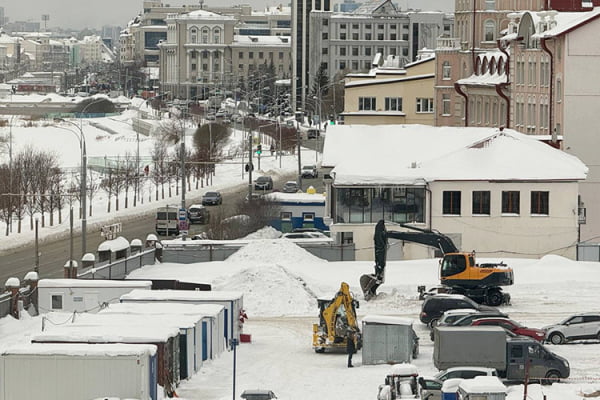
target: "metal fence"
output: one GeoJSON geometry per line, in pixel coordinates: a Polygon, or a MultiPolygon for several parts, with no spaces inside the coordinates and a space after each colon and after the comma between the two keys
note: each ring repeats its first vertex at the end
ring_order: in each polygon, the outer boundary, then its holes
{"type": "Polygon", "coordinates": [[[79,279],[123,279],[132,271],[146,265],[153,265],[155,262],[155,249],[151,248],[124,258],[99,264],[93,267],[83,269],[77,273],[79,279]]]}
{"type": "Polygon", "coordinates": [[[4,292],[6,293],[0,294],[0,318],[2,318],[10,314],[11,304],[11,294],[8,292],[4,292]]]}
{"type": "MultiPolygon", "coordinates": [[[[245,245],[243,244],[236,245],[232,244],[225,245],[221,244],[205,244],[201,245],[169,245],[163,247],[162,256],[162,262],[166,262],[186,264],[199,262],[222,261],[226,259],[245,245]]],[[[355,261],[355,244],[329,244],[295,243],[317,257],[330,261],[355,261]]]]}

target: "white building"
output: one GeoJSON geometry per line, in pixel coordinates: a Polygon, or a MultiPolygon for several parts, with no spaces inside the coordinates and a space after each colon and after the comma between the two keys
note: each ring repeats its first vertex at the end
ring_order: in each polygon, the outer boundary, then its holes
{"type": "MultiPolygon", "coordinates": [[[[339,125],[329,127],[326,138],[322,166],[331,168],[325,217],[331,218],[331,236],[341,242],[355,242],[357,250],[356,260],[373,260],[373,235],[375,223],[381,219],[397,223],[410,223],[418,227],[434,229],[452,237],[458,247],[466,251],[475,250],[483,256],[539,257],[549,253],[575,258],[578,227],[577,208],[580,182],[586,178],[588,169],[579,159],[554,148],[532,137],[514,131],[489,128],[430,127],[422,125],[339,125]]],[[[403,258],[421,258],[433,254],[433,250],[406,244],[401,249],[403,258]]]]}

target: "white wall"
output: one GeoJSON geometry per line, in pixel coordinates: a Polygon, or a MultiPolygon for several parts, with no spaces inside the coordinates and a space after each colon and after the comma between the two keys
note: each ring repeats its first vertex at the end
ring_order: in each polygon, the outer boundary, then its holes
{"type": "Polygon", "coordinates": [[[38,287],[39,312],[44,313],[52,311],[61,311],[70,312],[74,311],[81,312],[85,311],[98,312],[102,303],[118,303],[121,295],[128,293],[134,289],[143,289],[138,285],[130,287],[38,287]],[[52,309],[52,296],[57,295],[62,296],[62,309],[52,309]]]}

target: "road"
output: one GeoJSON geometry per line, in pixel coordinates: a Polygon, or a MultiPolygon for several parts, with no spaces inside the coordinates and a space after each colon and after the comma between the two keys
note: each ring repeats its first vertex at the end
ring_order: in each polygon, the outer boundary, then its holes
{"type": "MultiPolygon", "coordinates": [[[[62,278],[65,263],[69,260],[70,246],[70,238],[68,234],[64,237],[49,240],[39,245],[39,278],[62,278]]],[[[16,249],[7,250],[0,254],[0,286],[4,284],[9,277],[23,278],[27,272],[34,270],[35,262],[35,248],[33,242],[26,246],[16,249]]],[[[151,212],[142,216],[119,218],[122,223],[122,231],[119,235],[131,240],[137,237],[144,242],[147,235],[154,232],[155,215],[151,212]]],[[[225,217],[233,215],[236,203],[245,198],[248,192],[248,184],[241,184],[223,191],[224,202],[220,207],[225,217]]],[[[94,252],[105,239],[101,237],[99,228],[94,229],[88,224],[87,241],[88,252],[94,252]]],[[[73,239],[73,253],[76,260],[81,259],[81,237],[78,233],[73,239]]],[[[295,179],[297,174],[291,173],[274,179],[274,185],[276,189],[281,187],[285,181],[295,179]]],[[[190,234],[201,233],[203,225],[191,225],[190,234]]],[[[188,205],[201,202],[201,197],[193,197],[185,199],[188,205]]],[[[322,182],[321,178],[312,180],[306,180],[306,188],[311,181],[315,181],[313,186],[317,187],[317,182],[322,182]]],[[[213,208],[212,214],[217,215],[213,208]]],[[[79,220],[74,223],[79,224],[79,220]]]]}

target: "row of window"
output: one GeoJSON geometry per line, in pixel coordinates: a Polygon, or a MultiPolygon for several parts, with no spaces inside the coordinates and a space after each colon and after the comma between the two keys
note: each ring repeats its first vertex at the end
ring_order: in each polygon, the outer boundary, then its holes
{"type": "MultiPolygon", "coordinates": [[[[261,51],[257,53],[258,59],[264,59],[265,57],[265,53],[261,51]]],[[[255,54],[252,50],[247,53],[249,59],[254,59],[255,54]]],[[[272,60],[274,57],[274,52],[268,52],[267,55],[268,59],[272,60]]],[[[284,58],[284,52],[278,52],[278,56],[279,60],[283,60],[284,58]]],[[[239,52],[238,55],[239,60],[244,59],[244,52],[239,52]]]]}
{"type": "MultiPolygon", "coordinates": [[[[416,98],[416,113],[434,113],[434,105],[433,98],[416,98]]],[[[358,97],[358,111],[377,111],[377,101],[376,97],[358,97]]],[[[384,103],[385,111],[402,111],[402,97],[384,97],[384,103]]]]}
{"type": "MultiPolygon", "coordinates": [[[[211,30],[206,27],[200,30],[200,43],[204,44],[208,44],[209,42],[211,30]]],[[[221,28],[212,28],[212,34],[213,34],[211,43],[221,43],[221,28]]],[[[198,43],[198,29],[192,28],[190,31],[190,43],[198,43]]]]}
{"type": "MultiPolygon", "coordinates": [[[[375,53],[379,53],[393,56],[397,55],[397,47],[388,47],[386,52],[384,54],[384,47],[380,47],[374,48],[370,46],[352,46],[349,48],[350,52],[348,52],[348,47],[344,46],[336,47],[340,56],[345,56],[349,55],[354,56],[365,56],[370,57],[373,55],[373,51],[375,48],[375,53]]],[[[408,56],[409,51],[408,47],[401,47],[401,52],[403,56],[408,56]]],[[[329,51],[328,47],[323,47],[321,51],[322,55],[327,55],[329,51]]]]}
{"type": "MultiPolygon", "coordinates": [[[[383,33],[378,33],[374,35],[370,33],[365,33],[361,36],[358,32],[349,35],[345,32],[341,32],[337,35],[339,40],[349,40],[351,37],[351,40],[363,40],[367,41],[376,40],[380,41],[387,40],[396,40],[409,41],[409,34],[407,33],[400,35],[395,34],[397,33],[389,33],[387,36],[383,33]]],[[[329,32],[322,32],[322,40],[329,40],[329,32]]]]}
{"type": "MultiPolygon", "coordinates": [[[[472,215],[490,215],[491,209],[491,191],[474,191],[471,193],[472,211],[472,215]]],[[[530,191],[530,215],[549,215],[549,191],[530,191]]],[[[461,211],[462,191],[443,191],[442,212],[443,215],[461,215],[461,211]]],[[[521,214],[520,205],[520,191],[502,191],[501,196],[501,213],[517,215],[521,214]]]]}
{"type": "MultiPolygon", "coordinates": [[[[390,30],[396,30],[397,28],[397,24],[389,24],[387,25],[390,30]]],[[[385,29],[385,24],[376,24],[377,28],[377,29],[381,30],[385,29]]],[[[361,24],[350,24],[352,29],[359,29],[360,25],[361,24]]],[[[343,24],[339,24],[339,28],[342,29],[347,29],[347,24],[345,23],[341,23],[343,24]]],[[[365,24],[363,29],[372,29],[372,24],[365,24]]],[[[410,29],[408,24],[402,24],[402,29],[406,30],[410,29]]],[[[326,26],[328,25],[328,20],[323,20],[323,25],[326,26]]]]}

